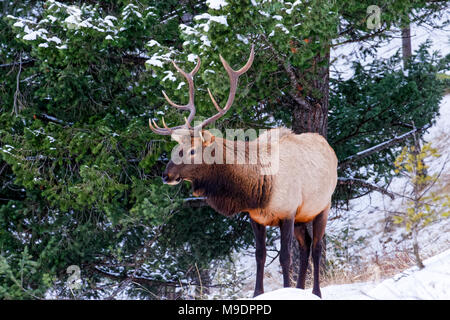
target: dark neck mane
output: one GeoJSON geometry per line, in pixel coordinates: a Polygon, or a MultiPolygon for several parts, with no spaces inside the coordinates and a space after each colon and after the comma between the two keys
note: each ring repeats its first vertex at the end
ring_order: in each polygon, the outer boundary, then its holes
{"type": "Polygon", "coordinates": [[[207,197],[207,202],[210,206],[223,215],[230,216],[248,209],[264,208],[270,200],[272,184],[272,176],[266,175],[261,175],[258,165],[242,165],[215,164],[208,166],[208,170],[205,170],[202,176],[193,179],[193,183],[194,191],[198,194],[207,197]]]}

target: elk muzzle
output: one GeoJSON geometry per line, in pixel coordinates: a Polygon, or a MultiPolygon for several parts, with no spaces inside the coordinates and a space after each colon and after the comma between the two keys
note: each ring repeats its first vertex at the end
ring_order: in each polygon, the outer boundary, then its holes
{"type": "Polygon", "coordinates": [[[183,180],[181,176],[177,173],[171,172],[175,170],[170,170],[174,167],[171,161],[169,163],[162,175],[162,179],[164,184],[173,185],[175,185],[179,183],[183,180]]]}

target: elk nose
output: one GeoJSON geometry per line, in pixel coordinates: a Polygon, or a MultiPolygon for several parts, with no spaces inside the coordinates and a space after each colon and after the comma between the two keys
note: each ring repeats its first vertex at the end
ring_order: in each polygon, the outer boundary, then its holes
{"type": "Polygon", "coordinates": [[[163,183],[167,183],[169,179],[169,176],[165,173],[163,173],[162,176],[163,183]]]}

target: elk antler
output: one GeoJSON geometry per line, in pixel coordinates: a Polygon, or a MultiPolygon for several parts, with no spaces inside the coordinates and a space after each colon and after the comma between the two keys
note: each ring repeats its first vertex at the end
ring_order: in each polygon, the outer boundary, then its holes
{"type": "Polygon", "coordinates": [[[254,45],[252,45],[250,55],[248,60],[246,64],[242,68],[237,71],[233,70],[229,65],[225,59],[220,55],[219,56],[222,63],[224,67],[228,74],[230,81],[230,89],[228,98],[224,108],[222,110],[214,98],[209,88],[207,89],[210,97],[218,113],[205,120],[199,125],[194,128],[194,130],[200,129],[208,124],[213,122],[223,116],[230,108],[234,101],[235,96],[238,82],[239,76],[245,73],[251,66],[253,62],[254,58],[254,45]]]}
{"type": "Polygon", "coordinates": [[[177,108],[181,110],[186,110],[191,111],[187,119],[185,117],[185,125],[169,128],[165,123],[164,118],[162,118],[162,121],[164,128],[159,127],[154,120],[149,119],[149,125],[151,130],[156,133],[162,135],[168,135],[172,134],[174,130],[185,128],[191,129],[192,128],[190,124],[194,117],[196,111],[194,103],[194,86],[193,77],[198,71],[200,67],[201,62],[199,56],[197,59],[197,64],[191,72],[187,73],[176,65],[176,64],[173,60],[172,63],[177,70],[179,72],[185,77],[188,83],[189,89],[189,102],[185,105],[179,105],[175,103],[168,97],[164,91],[162,91],[165,98],[170,105],[177,108]]]}
{"type": "Polygon", "coordinates": [[[185,117],[185,124],[180,126],[169,128],[165,123],[163,117],[162,120],[164,128],[157,126],[154,120],[149,120],[150,129],[157,134],[166,135],[172,134],[174,130],[181,129],[198,130],[223,116],[230,108],[233,103],[235,97],[239,76],[246,72],[251,67],[254,57],[254,46],[252,45],[249,59],[243,67],[237,71],[233,70],[221,55],[219,56],[224,67],[228,74],[230,81],[230,90],[228,98],[224,108],[220,107],[214,98],[208,87],[209,95],[218,113],[212,116],[193,128],[190,124],[195,115],[194,96],[194,88],[193,77],[197,72],[200,66],[200,60],[198,57],[198,62],[195,68],[191,72],[187,74],[172,61],[175,68],[187,79],[189,86],[189,103],[183,106],[178,105],[171,101],[163,90],[163,95],[170,105],[182,110],[189,110],[190,113],[187,119],[185,117]]]}

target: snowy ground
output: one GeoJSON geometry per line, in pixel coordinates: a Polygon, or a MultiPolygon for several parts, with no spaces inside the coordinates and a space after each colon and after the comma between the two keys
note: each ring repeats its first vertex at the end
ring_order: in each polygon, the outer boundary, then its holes
{"type": "MultiPolygon", "coordinates": [[[[370,282],[336,285],[328,286],[321,289],[322,293],[322,299],[327,300],[345,300],[349,299],[354,300],[366,299],[387,300],[397,299],[444,300],[450,299],[450,250],[447,250],[440,254],[424,261],[425,268],[420,270],[416,267],[410,268],[391,278],[385,280],[380,283],[370,282]]],[[[301,300],[320,299],[311,293],[311,289],[306,290],[291,288],[284,288],[262,294],[255,298],[263,300],[301,300]]]]}

